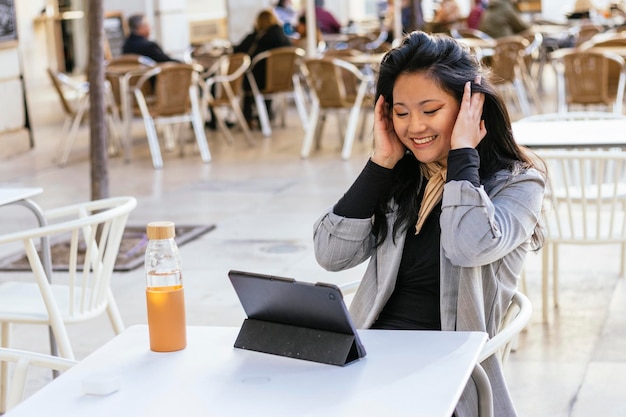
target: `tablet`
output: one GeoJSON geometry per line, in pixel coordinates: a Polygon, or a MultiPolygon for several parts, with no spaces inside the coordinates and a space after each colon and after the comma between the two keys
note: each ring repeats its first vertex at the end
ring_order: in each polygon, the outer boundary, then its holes
{"type": "MultiPolygon", "coordinates": [[[[320,334],[326,335],[328,343],[344,343],[338,340],[351,340],[350,353],[346,363],[365,356],[366,352],[359,338],[344,301],[340,290],[335,284],[301,282],[294,279],[248,272],[230,270],[228,275],[243,308],[249,320],[264,323],[264,331],[270,331],[269,323],[281,325],[280,334],[295,337],[304,337],[302,329],[314,330],[311,340],[323,339],[320,334]],[[348,338],[328,336],[330,334],[349,336],[348,338]]],[[[257,331],[255,335],[257,339],[265,336],[257,331]]],[[[288,343],[292,345],[293,341],[289,339],[288,343]]]]}

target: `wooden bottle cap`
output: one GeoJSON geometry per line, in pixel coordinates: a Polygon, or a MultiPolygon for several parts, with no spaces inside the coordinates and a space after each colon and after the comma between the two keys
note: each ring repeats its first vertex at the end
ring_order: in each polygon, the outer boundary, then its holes
{"type": "Polygon", "coordinates": [[[175,236],[175,226],[173,222],[169,221],[161,221],[159,222],[152,222],[147,225],[147,236],[149,240],[160,240],[174,238],[175,236]]]}

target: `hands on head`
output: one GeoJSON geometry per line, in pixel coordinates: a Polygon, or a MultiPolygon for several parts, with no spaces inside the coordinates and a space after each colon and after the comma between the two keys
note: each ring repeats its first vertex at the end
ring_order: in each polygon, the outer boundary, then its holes
{"type": "MultiPolygon", "coordinates": [[[[462,99],[459,107],[459,111],[455,121],[450,139],[450,149],[469,148],[475,148],[486,135],[487,131],[482,116],[485,97],[483,93],[476,92],[472,93],[472,83],[468,81],[465,85],[462,99]]],[[[382,95],[378,99],[375,106],[374,131],[374,149],[371,160],[379,165],[388,168],[393,168],[404,155],[407,149],[398,136],[394,127],[391,103],[387,103],[382,95]]],[[[473,82],[480,85],[480,76],[473,82]]]]}

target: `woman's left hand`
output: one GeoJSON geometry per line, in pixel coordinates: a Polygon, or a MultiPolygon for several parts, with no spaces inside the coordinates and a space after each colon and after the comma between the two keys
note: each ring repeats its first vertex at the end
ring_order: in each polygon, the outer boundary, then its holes
{"type": "MultiPolygon", "coordinates": [[[[485,136],[487,132],[484,121],[481,118],[483,110],[483,106],[485,98],[483,93],[471,93],[471,83],[467,82],[465,86],[460,108],[451,137],[451,149],[468,148],[475,148],[485,136]]],[[[480,84],[480,77],[475,81],[480,84]]]]}

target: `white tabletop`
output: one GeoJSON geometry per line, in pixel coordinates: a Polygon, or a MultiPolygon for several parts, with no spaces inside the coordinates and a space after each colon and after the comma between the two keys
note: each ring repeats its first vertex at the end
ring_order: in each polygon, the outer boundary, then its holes
{"type": "Polygon", "coordinates": [[[13,203],[25,199],[30,198],[43,192],[42,188],[32,187],[34,188],[0,188],[0,206],[13,203]]]}
{"type": "Polygon", "coordinates": [[[626,118],[624,119],[582,120],[540,121],[521,121],[512,123],[513,134],[517,142],[521,145],[540,148],[545,147],[557,148],[578,147],[601,147],[626,146],[626,118]]]}
{"type": "Polygon", "coordinates": [[[363,330],[358,332],[368,353],[366,357],[344,367],[323,364],[233,348],[239,328],[211,327],[188,327],[188,345],[185,350],[169,353],[156,353],[149,350],[147,326],[133,326],[13,409],[5,417],[30,417],[38,415],[71,417],[126,416],[226,416],[267,417],[376,415],[400,417],[450,417],[487,338],[483,332],[468,332],[363,330]],[[86,395],[82,391],[82,381],[94,376],[119,378],[119,390],[107,396],[86,395]]]}

